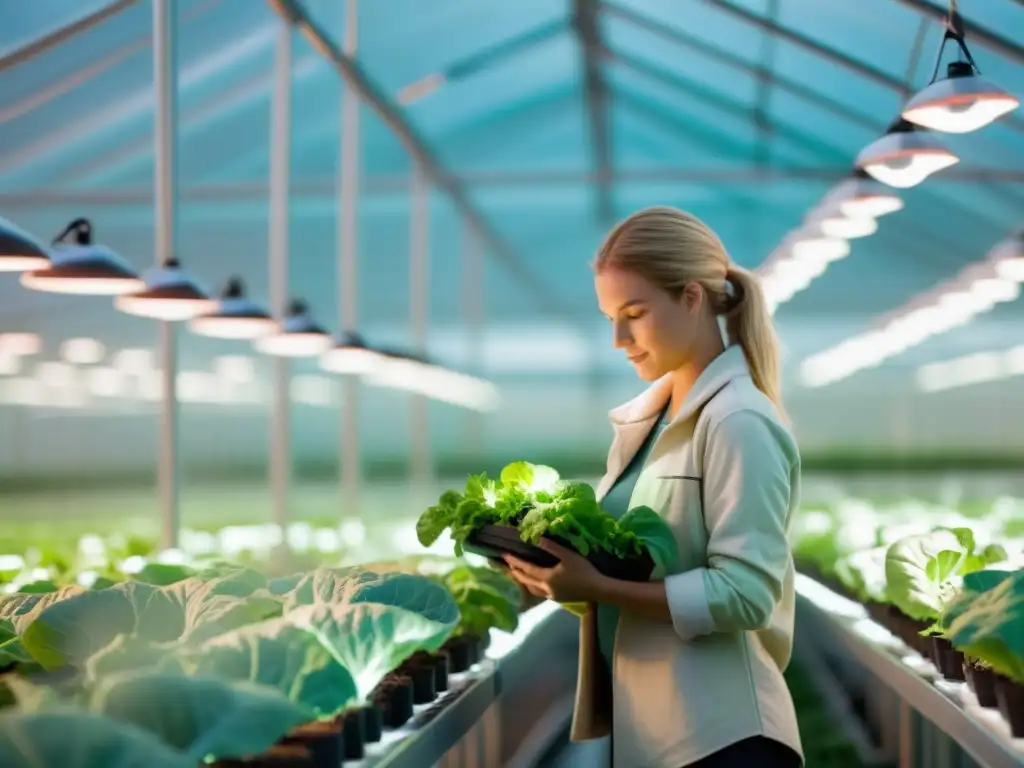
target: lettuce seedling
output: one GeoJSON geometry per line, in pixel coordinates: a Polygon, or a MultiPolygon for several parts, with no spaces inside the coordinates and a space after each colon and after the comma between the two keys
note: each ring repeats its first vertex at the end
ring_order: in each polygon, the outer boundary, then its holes
{"type": "Polygon", "coordinates": [[[639,507],[628,512],[618,521],[599,507],[593,487],[586,483],[561,481],[557,472],[550,467],[520,461],[506,465],[496,483],[483,475],[469,476],[464,493],[450,490],[442,494],[438,503],[424,511],[416,525],[420,544],[430,547],[447,528],[455,544],[455,555],[461,556],[466,538],[487,524],[516,526],[523,541],[535,545],[545,536],[560,540],[585,556],[596,550],[602,550],[619,559],[637,558],[646,549],[657,566],[669,571],[674,568],[678,554],[674,536],[661,517],[649,507],[639,507]]]}

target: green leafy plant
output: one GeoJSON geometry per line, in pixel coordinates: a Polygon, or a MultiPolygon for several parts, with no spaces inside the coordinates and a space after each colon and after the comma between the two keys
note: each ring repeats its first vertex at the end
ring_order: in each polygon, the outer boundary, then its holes
{"type": "Polygon", "coordinates": [[[561,481],[553,468],[515,461],[503,468],[499,481],[495,483],[482,476],[470,476],[464,494],[446,490],[436,504],[425,511],[416,525],[420,544],[430,547],[447,528],[455,544],[455,555],[462,555],[465,540],[474,531],[487,524],[515,525],[523,541],[536,545],[545,536],[561,540],[585,556],[598,549],[621,559],[639,556],[646,548],[656,565],[671,571],[679,555],[674,535],[657,513],[646,506],[630,510],[619,521],[601,509],[592,486],[585,483],[561,481]]]}
{"type": "Polygon", "coordinates": [[[129,724],[120,723],[102,716],[73,711],[56,713],[30,714],[14,711],[0,715],[0,764],[7,768],[49,768],[54,765],[63,768],[195,768],[196,761],[166,745],[153,734],[129,724]]]}
{"type": "Polygon", "coordinates": [[[973,532],[967,528],[940,528],[929,532],[905,537],[891,545],[887,551],[885,567],[888,598],[906,615],[916,620],[936,621],[956,596],[964,575],[980,569],[990,562],[1005,558],[1006,553],[999,548],[990,548],[976,553],[973,532]]]}
{"type": "Polygon", "coordinates": [[[982,571],[964,578],[970,597],[954,607],[955,617],[950,617],[946,635],[952,644],[969,656],[980,660],[997,672],[1024,685],[1024,569],[996,576],[981,576],[982,571]]]}

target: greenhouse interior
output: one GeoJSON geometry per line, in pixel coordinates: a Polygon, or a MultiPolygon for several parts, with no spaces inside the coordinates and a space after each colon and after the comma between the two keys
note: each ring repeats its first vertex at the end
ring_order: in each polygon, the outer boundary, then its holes
{"type": "Polygon", "coordinates": [[[665,768],[729,766],[996,768],[1024,765],[1024,386],[1024,1],[1005,0],[0,0],[0,765],[4,768],[430,768],[665,768]],[[607,296],[640,284],[654,305],[718,345],[706,359],[652,308],[627,317],[607,296]],[[771,387],[746,323],[755,314],[778,335],[778,387],[771,387]],[[667,220],[711,235],[656,251],[637,240],[667,220]],[[786,748],[789,762],[739,757],[742,744],[786,748]],[[781,489],[756,484],[791,445],[781,489]],[[648,390],[664,393],[657,412],[622,417],[648,390]],[[764,445],[734,434],[742,423],[771,427],[764,445]],[[598,650],[605,615],[614,617],[611,656],[598,650]],[[694,390],[715,385],[708,402],[686,409],[694,390]],[[627,429],[648,430],[627,451],[627,429]]]}

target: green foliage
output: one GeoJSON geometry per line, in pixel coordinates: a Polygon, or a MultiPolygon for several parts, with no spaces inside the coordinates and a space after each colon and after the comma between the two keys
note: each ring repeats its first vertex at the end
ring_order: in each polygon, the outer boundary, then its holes
{"type": "Polygon", "coordinates": [[[544,537],[560,538],[585,557],[595,550],[601,550],[621,559],[639,556],[645,548],[658,566],[671,571],[679,555],[673,534],[658,514],[646,506],[631,510],[618,521],[600,508],[592,486],[585,483],[561,481],[555,469],[520,461],[508,465],[502,470],[499,481],[493,483],[484,475],[471,475],[462,494],[452,490],[444,491],[438,502],[421,515],[417,524],[417,534],[421,545],[431,546],[447,528],[455,545],[455,555],[462,556],[466,537],[486,524],[516,525],[523,541],[536,545],[544,537]]]}

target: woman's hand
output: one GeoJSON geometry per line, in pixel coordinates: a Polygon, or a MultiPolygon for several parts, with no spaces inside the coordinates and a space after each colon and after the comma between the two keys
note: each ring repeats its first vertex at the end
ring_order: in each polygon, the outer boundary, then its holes
{"type": "Polygon", "coordinates": [[[533,565],[510,555],[505,555],[504,559],[509,567],[510,575],[533,595],[563,603],[586,602],[595,600],[605,577],[584,557],[545,538],[538,543],[539,547],[559,558],[560,562],[555,566],[548,568],[533,565]]]}

